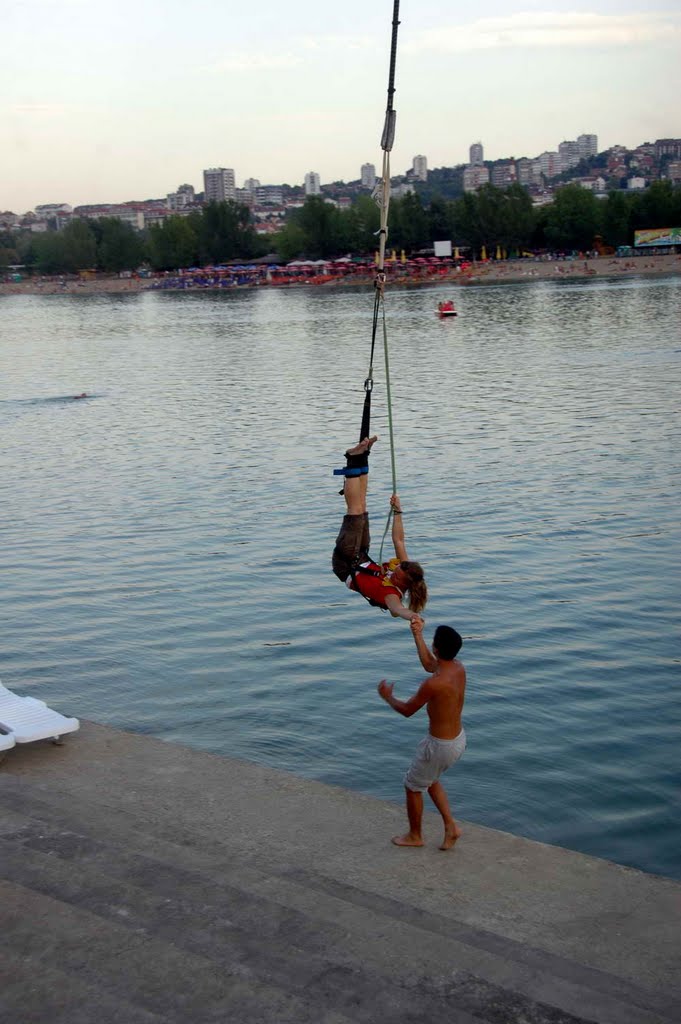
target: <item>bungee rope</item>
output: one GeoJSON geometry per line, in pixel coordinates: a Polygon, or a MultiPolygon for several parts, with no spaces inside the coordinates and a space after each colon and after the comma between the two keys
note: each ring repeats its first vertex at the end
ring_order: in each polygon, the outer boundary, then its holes
{"type": "MultiPolygon", "coordinates": [[[[384,292],[386,281],[385,268],[385,255],[388,233],[388,215],[390,199],[390,154],[394,142],[396,123],[396,112],[393,107],[394,86],[399,22],[399,0],[394,0],[389,73],[386,111],[381,141],[383,155],[381,184],[374,194],[380,206],[381,214],[379,233],[379,260],[376,280],[370,369],[369,380],[371,378],[378,313],[380,308],[382,319],[384,359],[386,380],[386,392],[391,460],[392,492],[397,493],[397,480],[391,390],[388,338],[385,311],[384,292]]],[[[382,565],[383,547],[392,520],[393,512],[392,506],[389,511],[381,542],[378,562],[382,565]]]]}
{"type": "MultiPolygon", "coordinates": [[[[380,208],[379,246],[377,271],[374,283],[374,302],[369,366],[364,385],[365,396],[363,406],[359,442],[370,436],[371,400],[374,385],[373,368],[379,318],[382,325],[391,462],[393,494],[397,492],[397,481],[390,376],[389,355],[384,295],[386,282],[385,265],[385,255],[388,232],[388,214],[390,199],[390,154],[394,141],[396,121],[396,113],[393,107],[394,86],[399,18],[399,0],[394,0],[389,74],[386,111],[381,141],[383,154],[381,178],[374,189],[373,196],[380,208]]],[[[344,469],[334,470],[334,475],[355,476],[368,471],[368,460],[365,456],[352,456],[344,469]]],[[[393,514],[391,506],[380,546],[379,563],[382,562],[383,547],[393,514]]]]}

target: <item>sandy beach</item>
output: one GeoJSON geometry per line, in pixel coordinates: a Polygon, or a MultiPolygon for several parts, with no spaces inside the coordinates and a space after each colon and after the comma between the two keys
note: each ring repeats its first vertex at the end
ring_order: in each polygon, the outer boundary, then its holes
{"type": "MultiPolygon", "coordinates": [[[[471,264],[464,270],[451,268],[444,271],[424,267],[414,271],[400,266],[387,272],[389,284],[399,286],[420,284],[464,286],[552,279],[556,280],[598,277],[625,277],[681,274],[681,255],[664,255],[643,255],[626,258],[607,256],[586,259],[558,260],[544,258],[479,262],[471,264]]],[[[121,278],[115,275],[101,275],[95,278],[45,277],[26,279],[19,282],[0,282],[0,295],[56,295],[130,294],[159,288],[164,280],[163,274],[150,278],[121,278]]],[[[311,284],[354,285],[373,282],[373,274],[353,274],[349,276],[319,279],[299,277],[275,286],[266,282],[236,286],[241,287],[294,287],[311,284]]]]}

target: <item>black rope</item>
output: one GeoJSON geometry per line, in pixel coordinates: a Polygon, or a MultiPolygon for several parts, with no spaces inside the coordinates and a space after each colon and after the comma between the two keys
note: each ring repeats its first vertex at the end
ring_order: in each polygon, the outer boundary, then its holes
{"type": "MultiPolygon", "coordinates": [[[[373,366],[377,331],[385,277],[380,267],[374,284],[375,288],[370,357],[368,374],[364,384],[365,397],[363,407],[359,441],[370,436],[371,398],[374,384],[373,377],[373,366]]],[[[390,151],[394,141],[396,114],[393,108],[393,103],[397,48],[397,39],[399,23],[399,0],[394,0],[391,43],[386,112],[381,145],[385,153],[390,151]]],[[[385,235],[385,229],[381,229],[385,235]]]]}
{"type": "Polygon", "coordinates": [[[395,90],[394,86],[397,46],[397,38],[399,22],[399,0],[394,0],[392,30],[388,91],[388,102],[387,109],[389,112],[393,110],[392,103],[393,97],[395,90]]]}
{"type": "Polygon", "coordinates": [[[381,147],[384,152],[390,152],[394,141],[396,122],[396,113],[393,108],[393,98],[395,91],[394,85],[397,47],[397,39],[399,23],[399,0],[394,0],[390,59],[388,89],[387,103],[385,119],[381,142],[381,147]]]}

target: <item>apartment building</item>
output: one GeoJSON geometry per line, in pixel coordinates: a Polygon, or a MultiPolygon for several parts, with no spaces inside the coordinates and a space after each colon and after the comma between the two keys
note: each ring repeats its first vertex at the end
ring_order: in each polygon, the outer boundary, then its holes
{"type": "Polygon", "coordinates": [[[372,189],[375,187],[376,181],[376,166],[372,163],[366,163],[361,165],[360,180],[361,178],[361,186],[365,188],[372,189]]]}
{"type": "Polygon", "coordinates": [[[314,196],[321,195],[320,175],[316,172],[310,171],[305,174],[304,182],[305,196],[314,196]]]}
{"type": "Polygon", "coordinates": [[[233,169],[221,167],[203,170],[204,192],[205,203],[214,202],[221,202],[235,199],[235,175],[233,169]]]}
{"type": "Polygon", "coordinates": [[[412,177],[420,181],[426,182],[428,177],[427,157],[423,155],[416,155],[412,161],[412,177]]]}

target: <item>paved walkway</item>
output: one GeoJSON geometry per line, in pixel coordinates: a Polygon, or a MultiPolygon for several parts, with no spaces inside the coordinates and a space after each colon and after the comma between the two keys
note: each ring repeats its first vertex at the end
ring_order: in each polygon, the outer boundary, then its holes
{"type": "Polygon", "coordinates": [[[401,807],[267,769],[86,723],[62,748],[40,743],[10,751],[0,770],[0,1019],[24,1024],[366,1024],[481,1024],[564,1024],[591,1021],[613,1024],[677,1024],[681,1017],[681,884],[469,824],[454,853],[439,852],[440,819],[427,817],[427,846],[420,850],[396,849],[388,838],[404,826],[401,807]]]}

